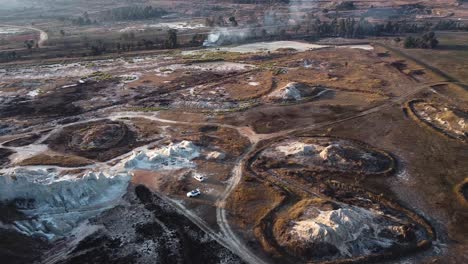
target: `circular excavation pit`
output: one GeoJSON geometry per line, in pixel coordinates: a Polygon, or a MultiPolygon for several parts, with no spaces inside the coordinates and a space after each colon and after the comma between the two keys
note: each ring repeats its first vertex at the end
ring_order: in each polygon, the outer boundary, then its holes
{"type": "Polygon", "coordinates": [[[69,126],[64,128],[59,132],[51,136],[47,141],[50,148],[56,151],[64,153],[71,153],[80,156],[101,161],[105,161],[130,151],[134,146],[136,142],[134,133],[124,123],[107,120],[94,122],[69,126]]]}
{"type": "Polygon", "coordinates": [[[262,171],[280,169],[294,171],[307,171],[320,172],[321,174],[368,175],[378,175],[389,174],[394,170],[395,162],[391,155],[360,142],[343,139],[324,137],[300,137],[302,138],[287,139],[271,145],[259,153],[258,157],[252,165],[255,171],[262,171]]]}
{"type": "Polygon", "coordinates": [[[263,230],[263,235],[288,256],[301,261],[310,261],[330,263],[359,263],[386,259],[411,253],[426,248],[434,238],[431,228],[424,219],[396,204],[360,189],[351,189],[342,184],[337,183],[326,186],[334,193],[332,197],[314,198],[301,200],[290,207],[280,208],[276,214],[270,214],[270,219],[266,218],[263,220],[272,222],[272,231],[263,230]]]}
{"type": "Polygon", "coordinates": [[[426,125],[434,129],[451,138],[459,139],[463,141],[468,141],[468,111],[435,103],[431,103],[421,100],[413,100],[408,103],[407,106],[412,114],[412,116],[417,122],[421,122],[426,125]]]}

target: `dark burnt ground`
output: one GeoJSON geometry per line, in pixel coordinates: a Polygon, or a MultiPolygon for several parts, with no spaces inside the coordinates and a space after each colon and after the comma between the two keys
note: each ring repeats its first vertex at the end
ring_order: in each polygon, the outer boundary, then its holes
{"type": "Polygon", "coordinates": [[[90,159],[94,159],[100,161],[105,161],[113,158],[128,152],[145,142],[137,142],[137,136],[135,132],[130,129],[124,123],[109,121],[97,121],[88,123],[69,126],[48,138],[46,142],[50,148],[56,151],[64,153],[70,153],[90,159]],[[89,143],[94,141],[94,144],[89,143]]]}
{"type": "Polygon", "coordinates": [[[63,117],[77,115],[83,112],[81,108],[73,104],[75,101],[85,101],[94,98],[99,92],[101,90],[109,86],[114,81],[103,81],[78,85],[74,87],[64,87],[56,89],[52,92],[37,96],[38,97],[32,99],[25,97],[16,97],[3,103],[0,107],[0,118],[8,118],[15,117],[20,118],[43,117],[63,117]]]}
{"type": "Polygon", "coordinates": [[[168,105],[176,100],[180,100],[180,96],[179,92],[188,88],[220,81],[221,80],[239,75],[246,72],[238,72],[222,73],[207,71],[203,72],[193,71],[195,72],[187,71],[183,73],[183,75],[174,80],[169,83],[155,83],[149,80],[143,81],[134,87],[130,87],[136,92],[132,99],[128,101],[129,105],[139,108],[156,107],[164,106],[168,105]]]}
{"type": "Polygon", "coordinates": [[[47,241],[32,237],[24,235],[14,231],[0,228],[0,258],[2,263],[15,264],[20,264],[33,263],[38,260],[42,252],[50,246],[47,241]]]}
{"type": "Polygon", "coordinates": [[[9,161],[8,157],[12,154],[14,153],[14,152],[8,149],[2,148],[0,148],[0,166],[2,166],[8,163],[9,161]]]}
{"type": "Polygon", "coordinates": [[[195,264],[200,263],[220,263],[224,260],[228,263],[243,263],[240,259],[208,236],[187,218],[175,211],[173,207],[159,198],[144,186],[139,185],[126,198],[133,203],[129,206],[121,206],[108,210],[98,217],[90,221],[94,224],[101,224],[104,228],[81,241],[62,263],[72,264],[77,263],[135,263],[150,259],[156,263],[166,264],[179,263],[195,264]],[[134,220],[135,216],[139,220],[134,220]]]}

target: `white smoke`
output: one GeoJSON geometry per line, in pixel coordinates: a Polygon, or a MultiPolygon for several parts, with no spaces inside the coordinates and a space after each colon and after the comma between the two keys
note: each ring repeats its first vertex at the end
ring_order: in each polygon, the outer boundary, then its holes
{"type": "Polygon", "coordinates": [[[208,36],[206,40],[204,41],[203,46],[209,47],[210,46],[216,46],[242,42],[249,37],[250,37],[251,33],[250,29],[246,28],[229,28],[223,27],[221,28],[217,28],[212,31],[208,36]]]}
{"type": "Polygon", "coordinates": [[[217,46],[242,42],[249,38],[258,37],[264,34],[273,35],[277,35],[283,30],[288,30],[289,27],[304,24],[308,11],[315,9],[316,11],[319,6],[317,0],[290,0],[288,7],[288,13],[286,14],[277,12],[277,7],[271,7],[264,12],[263,17],[258,20],[259,25],[249,25],[246,27],[219,27],[212,30],[203,44],[205,46],[217,46]]]}

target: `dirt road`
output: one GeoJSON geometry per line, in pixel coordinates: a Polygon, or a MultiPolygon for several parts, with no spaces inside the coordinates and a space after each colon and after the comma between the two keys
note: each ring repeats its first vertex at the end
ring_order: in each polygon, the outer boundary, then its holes
{"type": "Polygon", "coordinates": [[[0,27],[8,27],[24,29],[35,31],[36,31],[40,33],[39,38],[37,41],[39,47],[44,47],[46,44],[49,38],[48,33],[43,30],[37,28],[24,26],[11,25],[5,24],[0,24],[0,27]]]}

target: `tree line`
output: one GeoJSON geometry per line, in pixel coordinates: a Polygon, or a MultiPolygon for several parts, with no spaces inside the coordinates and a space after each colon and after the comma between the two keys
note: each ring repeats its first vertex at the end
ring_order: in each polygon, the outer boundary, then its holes
{"type": "Polygon", "coordinates": [[[165,10],[160,8],[155,8],[151,6],[131,6],[129,7],[119,7],[104,11],[99,17],[103,20],[113,21],[132,20],[142,20],[147,19],[158,18],[168,13],[165,10]]]}

